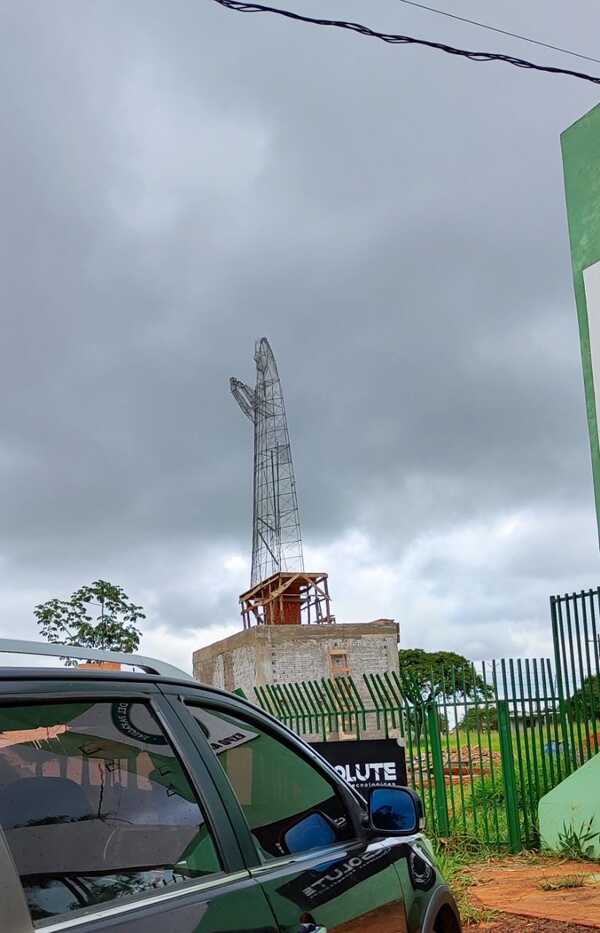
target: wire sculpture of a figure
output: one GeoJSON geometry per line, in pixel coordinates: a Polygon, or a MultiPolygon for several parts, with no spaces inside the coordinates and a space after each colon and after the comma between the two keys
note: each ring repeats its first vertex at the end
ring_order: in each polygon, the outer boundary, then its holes
{"type": "Polygon", "coordinates": [[[254,389],[237,379],[230,378],[231,391],[242,411],[254,425],[254,465],[252,557],[251,586],[255,585],[280,571],[304,571],[303,554],[298,503],[283,393],[275,359],[267,338],[263,337],[255,344],[256,384],[254,389]]]}

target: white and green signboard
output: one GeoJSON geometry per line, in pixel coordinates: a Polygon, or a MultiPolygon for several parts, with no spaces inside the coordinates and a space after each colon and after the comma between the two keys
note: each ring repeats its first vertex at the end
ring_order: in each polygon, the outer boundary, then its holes
{"type": "Polygon", "coordinates": [[[574,284],[578,318],[592,462],[597,519],[600,533],[600,453],[598,423],[600,412],[600,104],[563,133],[561,138],[574,284]]]}

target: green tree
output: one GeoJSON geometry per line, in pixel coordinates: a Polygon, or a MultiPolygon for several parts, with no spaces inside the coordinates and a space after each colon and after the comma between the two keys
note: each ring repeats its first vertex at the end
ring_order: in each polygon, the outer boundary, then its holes
{"type": "MultiPolygon", "coordinates": [[[[121,587],[102,580],[98,580],[77,590],[66,600],[54,598],[35,607],[34,613],[42,636],[51,643],[75,645],[131,653],[139,647],[141,631],[135,626],[137,622],[145,617],[142,607],[134,604],[121,587]]],[[[72,659],[66,659],[67,665],[75,666],[77,662],[72,659]]]]}
{"type": "Polygon", "coordinates": [[[480,699],[493,696],[493,690],[476,671],[471,661],[457,653],[444,651],[430,652],[420,649],[400,649],[399,654],[400,683],[404,697],[415,706],[430,703],[443,696],[449,701],[480,699]]]}
{"type": "Polygon", "coordinates": [[[571,715],[576,718],[594,720],[600,719],[600,677],[597,675],[591,675],[584,679],[581,686],[572,696],[569,702],[571,715]]]}
{"type": "Polygon", "coordinates": [[[496,705],[493,706],[476,708],[471,706],[466,713],[459,725],[461,729],[472,731],[490,732],[498,730],[498,717],[496,705]]]}

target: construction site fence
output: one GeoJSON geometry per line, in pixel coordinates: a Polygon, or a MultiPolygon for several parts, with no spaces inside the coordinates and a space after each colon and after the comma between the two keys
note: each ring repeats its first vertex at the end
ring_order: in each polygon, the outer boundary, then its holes
{"type": "Polygon", "coordinates": [[[539,845],[538,800],[599,751],[600,738],[600,589],[550,598],[554,658],[503,658],[445,670],[442,679],[431,676],[432,689],[417,702],[408,701],[400,673],[366,674],[357,682],[352,676],[255,687],[256,702],[307,740],[340,740],[387,737],[397,739],[405,749],[408,784],[420,794],[426,810],[429,832],[440,837],[470,837],[489,846],[516,852],[539,845]]]}

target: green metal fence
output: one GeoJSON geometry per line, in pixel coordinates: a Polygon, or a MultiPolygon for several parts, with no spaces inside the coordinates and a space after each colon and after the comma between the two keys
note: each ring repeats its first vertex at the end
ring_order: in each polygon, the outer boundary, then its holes
{"type": "Polygon", "coordinates": [[[570,734],[580,735],[581,724],[568,715],[548,659],[485,662],[476,673],[484,687],[475,691],[458,681],[455,672],[449,671],[448,682],[432,702],[414,705],[404,701],[398,674],[366,675],[360,686],[351,677],[256,688],[256,698],[261,705],[303,736],[315,739],[387,736],[398,738],[405,746],[409,784],[420,793],[426,808],[430,830],[441,836],[459,835],[476,837],[489,845],[514,850],[537,845],[537,805],[540,797],[563,779],[573,767],[570,734]]]}
{"type": "Polygon", "coordinates": [[[397,737],[405,746],[409,784],[420,793],[425,805],[430,831],[440,836],[472,836],[489,845],[516,851],[539,844],[537,809],[539,799],[600,749],[600,589],[550,598],[554,654],[553,664],[549,659],[513,659],[485,662],[462,671],[448,670],[432,698],[410,704],[398,673],[366,674],[359,683],[350,677],[257,687],[255,692],[258,703],[303,736],[313,740],[330,738],[397,737]]]}
{"type": "Polygon", "coordinates": [[[565,747],[569,750],[569,766],[574,769],[599,752],[600,735],[598,731],[598,721],[600,717],[600,589],[590,590],[554,597],[550,600],[557,686],[559,695],[565,747]]]}

